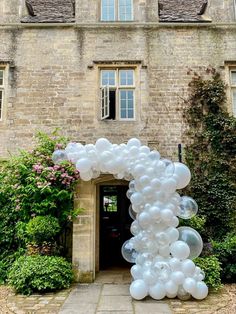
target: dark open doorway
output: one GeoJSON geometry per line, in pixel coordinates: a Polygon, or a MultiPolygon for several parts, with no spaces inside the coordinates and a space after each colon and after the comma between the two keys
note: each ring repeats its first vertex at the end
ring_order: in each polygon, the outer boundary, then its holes
{"type": "Polygon", "coordinates": [[[130,202],[126,195],[127,189],[128,191],[128,186],[118,185],[107,185],[105,186],[100,186],[100,255],[100,260],[99,262],[100,266],[100,270],[102,270],[114,267],[128,267],[131,265],[125,261],[122,256],[121,252],[121,248],[124,242],[132,237],[132,235],[130,232],[130,224],[132,223],[132,219],[130,218],[128,209],[130,204],[130,202]]]}

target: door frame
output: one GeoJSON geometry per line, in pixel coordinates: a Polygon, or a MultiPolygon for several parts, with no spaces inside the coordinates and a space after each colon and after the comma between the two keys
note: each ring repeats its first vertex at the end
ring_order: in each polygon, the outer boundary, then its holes
{"type": "Polygon", "coordinates": [[[98,180],[100,182],[96,182],[96,218],[95,237],[95,272],[99,272],[100,268],[100,264],[99,266],[100,260],[100,186],[115,185],[117,185],[128,186],[129,182],[124,180],[119,180],[115,179],[112,175],[103,175],[105,176],[101,176],[98,180]]]}

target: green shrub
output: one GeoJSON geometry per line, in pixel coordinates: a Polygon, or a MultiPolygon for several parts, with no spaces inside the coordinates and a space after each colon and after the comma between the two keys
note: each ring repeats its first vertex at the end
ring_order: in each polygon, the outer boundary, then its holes
{"type": "Polygon", "coordinates": [[[26,232],[28,236],[29,240],[39,244],[44,242],[45,241],[49,241],[55,237],[58,233],[60,229],[59,223],[57,218],[50,216],[38,216],[36,217],[35,217],[29,221],[26,227],[26,232]]]}
{"type": "Polygon", "coordinates": [[[195,264],[201,268],[205,273],[205,278],[204,280],[207,285],[211,288],[215,289],[215,290],[219,289],[222,285],[221,284],[221,279],[220,275],[221,271],[221,266],[219,261],[216,256],[210,256],[206,257],[199,257],[195,259],[194,260],[195,264]]]}
{"type": "Polygon", "coordinates": [[[68,288],[72,282],[73,276],[71,264],[67,262],[64,258],[60,257],[43,256],[39,255],[32,256],[23,256],[16,260],[10,270],[8,278],[8,282],[11,286],[15,288],[17,292],[28,295],[35,291],[47,291],[65,288],[68,288]]]}
{"type": "Polygon", "coordinates": [[[6,282],[7,276],[10,268],[15,261],[17,259],[25,253],[25,249],[21,248],[15,252],[11,252],[7,251],[0,256],[0,284],[2,284],[6,282]]]}
{"type": "Polygon", "coordinates": [[[236,282],[236,235],[231,233],[232,234],[228,234],[222,242],[212,241],[213,251],[214,253],[218,258],[221,263],[222,267],[222,280],[228,282],[236,282]]]}
{"type": "Polygon", "coordinates": [[[190,219],[179,219],[180,225],[181,226],[187,226],[191,227],[197,231],[201,234],[204,230],[204,227],[206,220],[204,216],[195,216],[190,219]]]}

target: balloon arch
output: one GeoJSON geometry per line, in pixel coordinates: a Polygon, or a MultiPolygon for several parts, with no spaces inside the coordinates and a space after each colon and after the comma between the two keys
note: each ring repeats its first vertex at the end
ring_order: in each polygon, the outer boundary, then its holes
{"type": "Polygon", "coordinates": [[[181,196],[175,191],[185,187],[189,184],[191,177],[190,171],[186,165],[161,158],[159,152],[141,144],[139,140],[135,138],[130,139],[126,144],[113,144],[104,138],[100,138],[93,144],[83,145],[79,143],[69,143],[64,150],[56,150],[52,157],[55,164],[69,159],[80,172],[81,179],[87,181],[99,177],[102,172],[112,174],[117,179],[123,179],[130,181],[127,196],[131,202],[129,210],[130,216],[134,219],[130,229],[133,237],[122,245],[122,256],[129,262],[134,264],[131,268],[131,273],[133,280],[130,286],[130,294],[134,299],[141,300],[148,295],[157,300],[163,299],[166,295],[169,299],[176,297],[186,300],[192,296],[196,299],[204,299],[208,293],[208,288],[203,281],[205,276],[203,271],[195,265],[192,259],[199,256],[202,250],[203,244],[201,237],[198,232],[189,227],[178,227],[179,223],[178,217],[188,219],[196,215],[198,208],[196,203],[191,197],[181,196]]]}

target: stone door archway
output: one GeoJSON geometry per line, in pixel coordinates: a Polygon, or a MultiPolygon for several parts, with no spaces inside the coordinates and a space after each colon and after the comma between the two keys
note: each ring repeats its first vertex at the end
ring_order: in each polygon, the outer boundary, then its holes
{"type": "Polygon", "coordinates": [[[128,182],[124,180],[115,180],[113,175],[102,175],[98,178],[90,181],[81,181],[77,188],[75,196],[75,208],[84,208],[78,218],[74,221],[73,226],[72,256],[72,261],[76,276],[76,281],[81,282],[90,282],[94,281],[96,273],[100,268],[99,263],[100,233],[100,226],[99,195],[100,187],[106,185],[123,185],[127,186],[128,182]]]}

